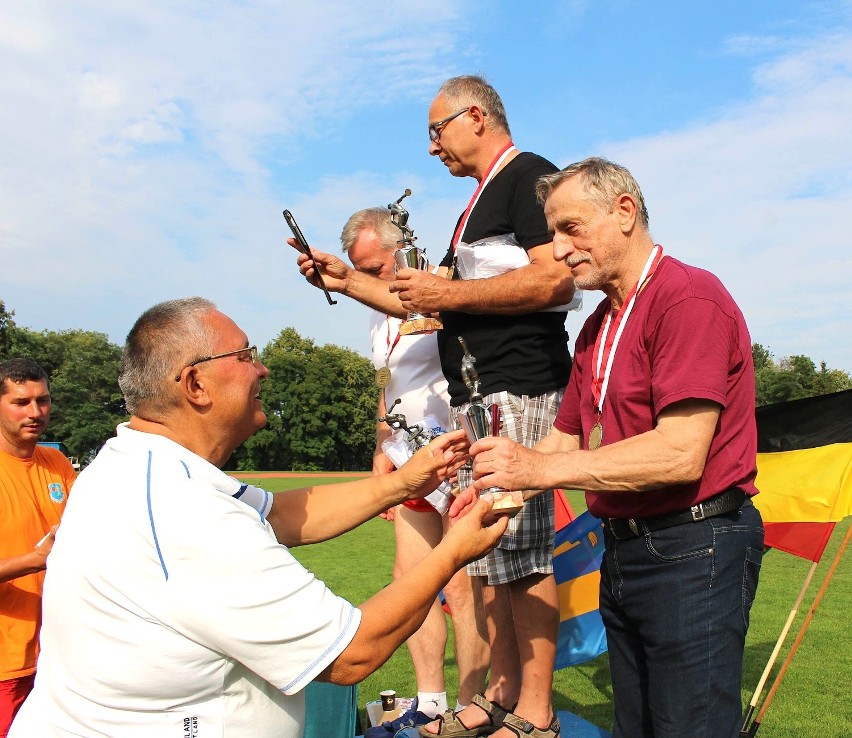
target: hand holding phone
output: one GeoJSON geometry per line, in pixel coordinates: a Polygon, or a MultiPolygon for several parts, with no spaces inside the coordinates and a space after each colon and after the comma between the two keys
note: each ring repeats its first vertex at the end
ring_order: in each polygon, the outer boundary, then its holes
{"type": "Polygon", "coordinates": [[[311,252],[310,248],[295,219],[289,210],[284,210],[283,215],[287,223],[291,230],[300,250],[310,258],[313,263],[318,282],[324,293],[327,300],[330,305],[334,305],[338,302],[332,299],[323,279],[322,274],[311,252]]]}

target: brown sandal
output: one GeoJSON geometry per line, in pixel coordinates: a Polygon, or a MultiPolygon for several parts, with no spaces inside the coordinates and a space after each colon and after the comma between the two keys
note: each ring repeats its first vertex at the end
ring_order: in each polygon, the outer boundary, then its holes
{"type": "Polygon", "coordinates": [[[465,725],[454,711],[448,710],[436,718],[438,722],[438,733],[427,732],[424,725],[417,730],[422,738],[478,738],[491,735],[502,727],[504,719],[512,713],[497,703],[487,700],[483,694],[475,694],[470,703],[476,705],[485,712],[489,720],[489,724],[472,728],[465,725]]]}
{"type": "Polygon", "coordinates": [[[553,720],[547,728],[543,729],[538,728],[531,723],[523,719],[512,713],[510,713],[504,717],[503,726],[515,733],[520,738],[559,738],[560,732],[560,725],[557,717],[554,716],[553,720]]]}

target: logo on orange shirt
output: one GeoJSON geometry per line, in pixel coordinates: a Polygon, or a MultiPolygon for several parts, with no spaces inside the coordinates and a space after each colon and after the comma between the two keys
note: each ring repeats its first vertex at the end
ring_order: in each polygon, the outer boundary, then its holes
{"type": "Polygon", "coordinates": [[[65,492],[61,483],[48,483],[48,489],[49,495],[52,501],[59,503],[63,502],[65,498],[65,492]]]}

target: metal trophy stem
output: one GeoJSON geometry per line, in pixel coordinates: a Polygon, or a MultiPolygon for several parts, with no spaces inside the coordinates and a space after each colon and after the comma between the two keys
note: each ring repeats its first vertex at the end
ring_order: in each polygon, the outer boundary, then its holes
{"type": "MultiPolygon", "coordinates": [[[[395,269],[412,268],[422,271],[428,269],[428,260],[424,249],[414,246],[415,237],[411,228],[407,224],[410,213],[400,204],[403,199],[411,194],[410,189],[406,189],[403,195],[395,202],[387,206],[391,213],[391,221],[402,233],[399,249],[394,253],[395,269]]],[[[406,319],[400,326],[400,335],[413,335],[432,332],[443,328],[442,322],[437,318],[427,316],[417,312],[409,312],[406,319]]]]}
{"type": "MultiPolygon", "coordinates": [[[[466,343],[462,337],[458,337],[464,353],[461,365],[462,378],[470,393],[470,405],[458,415],[460,424],[465,431],[471,444],[486,437],[499,435],[501,423],[501,412],[499,406],[495,404],[485,405],[480,390],[480,381],[478,373],[475,367],[476,359],[470,352],[466,343]]],[[[491,492],[502,491],[498,486],[483,491],[491,492]]]]}

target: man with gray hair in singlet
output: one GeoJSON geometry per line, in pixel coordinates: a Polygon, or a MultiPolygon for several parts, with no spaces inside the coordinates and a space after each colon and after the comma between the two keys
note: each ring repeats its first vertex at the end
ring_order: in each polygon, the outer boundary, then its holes
{"type": "MultiPolygon", "coordinates": [[[[400,334],[401,318],[373,309],[370,316],[371,345],[380,391],[377,417],[383,417],[394,402],[393,413],[404,415],[409,425],[418,423],[431,414],[443,429],[450,428],[448,384],[442,373],[435,333],[404,336],[400,334]]],[[[417,702],[399,718],[367,729],[364,738],[391,738],[401,727],[425,724],[448,709],[444,669],[444,658],[448,633],[444,611],[437,598],[421,628],[408,639],[407,644],[414,668],[417,687],[417,702]]],[[[484,688],[488,665],[488,648],[478,580],[459,571],[443,590],[453,623],[455,652],[459,675],[458,702],[465,705],[484,688]]],[[[402,232],[392,221],[389,208],[361,209],[349,218],[341,234],[342,247],[357,271],[390,283],[394,280],[394,255],[402,232]]],[[[408,500],[384,514],[394,525],[396,550],[393,576],[399,578],[433,549],[447,532],[448,518],[442,515],[425,499],[408,500]]],[[[382,449],[382,443],[391,436],[392,430],[386,422],[377,422],[376,445],[372,472],[377,475],[391,472],[395,467],[382,449]]]]}

